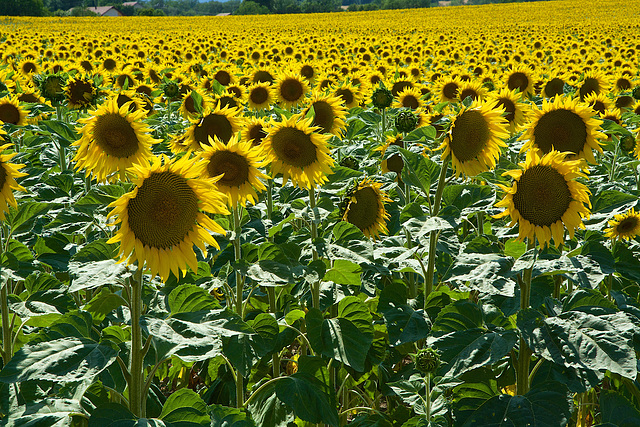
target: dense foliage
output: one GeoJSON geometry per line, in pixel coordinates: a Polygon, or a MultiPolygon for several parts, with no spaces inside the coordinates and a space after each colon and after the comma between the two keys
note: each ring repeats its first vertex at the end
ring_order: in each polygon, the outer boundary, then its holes
{"type": "Polygon", "coordinates": [[[310,425],[393,426],[640,426],[638,367],[640,344],[640,137],[640,78],[637,67],[639,6],[622,0],[568,1],[316,15],[238,17],[18,18],[0,20],[0,214],[1,322],[0,419],[8,425],[54,426],[306,426],[310,425]]]}

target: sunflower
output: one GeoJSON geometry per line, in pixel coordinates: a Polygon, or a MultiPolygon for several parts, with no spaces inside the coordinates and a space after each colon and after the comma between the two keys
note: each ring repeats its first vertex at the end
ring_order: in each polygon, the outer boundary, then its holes
{"type": "Polygon", "coordinates": [[[436,89],[433,93],[440,97],[440,102],[454,102],[458,100],[458,93],[460,85],[463,82],[457,77],[442,77],[435,85],[436,89]]]}
{"type": "Polygon", "coordinates": [[[302,102],[306,93],[309,91],[308,87],[304,80],[294,75],[293,73],[285,72],[277,79],[273,86],[273,90],[276,95],[279,102],[283,104],[286,108],[290,108],[296,106],[302,102]]]}
{"type": "Polygon", "coordinates": [[[188,152],[191,148],[186,134],[182,133],[184,134],[169,135],[169,139],[167,142],[167,144],[172,153],[176,154],[188,152]]]}
{"type": "Polygon", "coordinates": [[[457,176],[462,173],[471,177],[494,167],[500,154],[500,147],[507,147],[502,139],[508,138],[508,122],[503,116],[504,110],[496,107],[496,101],[482,103],[475,101],[468,107],[462,107],[452,120],[449,132],[440,148],[444,149],[442,153],[442,160],[450,154],[454,170],[457,176]]]}
{"type": "MultiPolygon", "coordinates": [[[[4,221],[5,217],[5,213],[9,211],[9,205],[17,209],[17,203],[13,194],[13,190],[25,191],[25,189],[16,182],[16,178],[28,175],[18,170],[26,166],[22,164],[13,164],[8,162],[18,153],[12,153],[10,154],[0,154],[0,220],[4,221]]],[[[13,144],[5,144],[0,147],[0,153],[12,145],[13,144]]],[[[0,127],[0,134],[5,133],[0,127]]]]}
{"type": "Polygon", "coordinates": [[[313,83],[317,77],[318,73],[317,66],[312,62],[308,62],[306,61],[300,64],[298,73],[302,77],[307,80],[308,83],[313,83]]]}
{"type": "Polygon", "coordinates": [[[600,115],[604,114],[605,111],[612,106],[612,102],[607,95],[603,93],[599,93],[591,92],[584,97],[584,103],[589,106],[600,115]]]}
{"type": "Polygon", "coordinates": [[[0,98],[0,122],[9,123],[18,126],[22,126],[27,124],[27,118],[28,112],[21,107],[17,95],[5,96],[4,98],[0,98]]]}
{"type": "Polygon", "coordinates": [[[540,109],[535,106],[532,110],[532,120],[523,134],[521,139],[528,140],[523,146],[521,152],[534,148],[539,149],[545,154],[553,150],[564,152],[570,152],[585,159],[591,163],[596,163],[592,150],[602,151],[598,139],[603,138],[600,127],[602,121],[594,117],[594,111],[589,107],[580,103],[575,99],[557,96],[552,101],[544,100],[540,109]]]}
{"type": "Polygon", "coordinates": [[[392,200],[381,190],[382,184],[366,178],[350,190],[344,203],[344,212],[341,212],[342,220],[350,223],[356,226],[368,237],[378,238],[381,232],[386,234],[388,231],[386,224],[390,216],[386,211],[384,203],[392,200]]]}
{"type": "Polygon", "coordinates": [[[394,101],[392,105],[395,108],[409,108],[415,110],[419,108],[424,106],[425,102],[422,98],[422,95],[419,89],[414,87],[415,88],[408,88],[398,93],[397,97],[394,101]]]}
{"type": "Polygon", "coordinates": [[[67,82],[64,91],[68,107],[72,109],[81,109],[89,107],[95,103],[97,96],[97,90],[94,84],[91,80],[80,77],[76,78],[71,77],[67,82]]]}
{"type": "Polygon", "coordinates": [[[267,135],[266,129],[267,127],[266,121],[262,118],[251,117],[245,121],[245,125],[241,132],[242,134],[242,141],[249,142],[255,147],[261,144],[263,140],[267,135]]]}
{"type": "Polygon", "coordinates": [[[396,172],[396,179],[399,181],[404,164],[402,157],[400,153],[395,153],[385,159],[386,150],[392,145],[404,148],[404,144],[401,134],[395,134],[393,135],[387,135],[385,144],[382,145],[374,149],[374,151],[380,151],[382,160],[380,164],[381,173],[384,174],[391,172],[396,172]]]}
{"type": "Polygon", "coordinates": [[[248,95],[247,100],[249,107],[257,111],[270,108],[270,104],[274,102],[274,98],[270,89],[270,84],[265,82],[263,83],[258,83],[251,85],[248,89],[248,95]]]}
{"type": "Polygon", "coordinates": [[[564,242],[564,227],[568,230],[572,239],[576,228],[584,228],[582,218],[588,218],[590,205],[588,188],[574,178],[587,176],[581,170],[584,166],[584,160],[566,160],[566,154],[553,150],[541,157],[537,151],[529,151],[525,163],[520,163],[521,169],[508,171],[502,175],[510,177],[514,180],[511,187],[499,185],[506,193],[505,197],[495,205],[506,209],[494,217],[499,218],[511,215],[511,226],[519,223],[519,240],[537,238],[539,244],[544,247],[553,239],[556,247],[564,242]]]}
{"type": "Polygon", "coordinates": [[[475,81],[469,80],[471,81],[463,81],[460,85],[458,89],[458,97],[462,102],[468,97],[470,97],[472,101],[479,100],[477,101],[482,101],[485,97],[487,93],[487,88],[483,87],[481,82],[475,81]]]}
{"type": "Polygon", "coordinates": [[[512,135],[520,130],[526,122],[528,114],[528,105],[522,102],[519,94],[515,90],[511,90],[507,88],[503,88],[497,92],[492,93],[489,97],[492,100],[496,102],[496,107],[504,109],[505,113],[505,117],[509,124],[508,128],[512,135]]]}
{"type": "Polygon", "coordinates": [[[207,95],[203,95],[196,90],[192,90],[182,99],[179,111],[182,116],[186,119],[192,119],[197,117],[207,108],[212,106],[215,102],[207,95]]]}
{"type": "Polygon", "coordinates": [[[44,98],[56,105],[65,101],[65,89],[67,77],[66,74],[58,73],[54,74],[37,75],[37,81],[41,94],[44,98]]]}
{"type": "Polygon", "coordinates": [[[268,135],[261,145],[267,158],[271,165],[273,176],[282,172],[284,185],[290,177],[293,184],[301,188],[310,189],[327,181],[326,175],[332,173],[331,167],[334,163],[327,145],[329,135],[318,133],[319,128],[312,126],[312,119],[305,119],[299,114],[286,119],[283,115],[281,122],[273,122],[268,131],[268,135]]]}
{"type": "Polygon", "coordinates": [[[320,92],[314,92],[309,106],[304,110],[303,115],[306,116],[313,107],[313,115],[312,126],[316,126],[320,127],[322,132],[340,136],[346,128],[346,123],[345,121],[347,113],[346,108],[343,106],[340,98],[334,95],[328,94],[324,94],[320,92]]]}
{"type": "Polygon", "coordinates": [[[603,73],[596,71],[590,71],[585,73],[581,83],[579,89],[580,100],[584,101],[585,98],[588,94],[593,93],[599,94],[601,92],[607,87],[609,87],[608,79],[603,73]]]}
{"type": "Polygon", "coordinates": [[[159,142],[150,136],[151,131],[146,124],[141,121],[145,114],[143,110],[129,112],[128,103],[119,107],[116,98],[111,98],[94,111],[90,111],[91,117],[78,120],[84,125],[79,131],[83,136],[71,145],[79,147],[74,158],[76,162],[76,169],[85,169],[91,172],[99,182],[104,182],[115,172],[120,172],[122,177],[126,169],[135,164],[146,164],[152,155],[150,149],[152,144],[159,142]]]}
{"type": "Polygon", "coordinates": [[[38,73],[40,68],[35,60],[28,59],[24,59],[18,63],[16,68],[19,73],[26,77],[29,77],[34,74],[38,73]]]}
{"type": "Polygon", "coordinates": [[[505,86],[512,90],[518,90],[524,96],[530,96],[533,92],[535,79],[532,71],[529,67],[522,65],[513,66],[509,71],[505,73],[505,86]]]}
{"type": "Polygon", "coordinates": [[[210,138],[217,138],[222,142],[227,144],[240,129],[243,123],[243,119],[239,115],[239,110],[226,107],[222,108],[217,106],[213,109],[209,108],[204,111],[201,119],[192,121],[192,125],[187,130],[187,137],[193,150],[199,151],[203,145],[210,145],[210,138]]]}
{"type": "Polygon", "coordinates": [[[615,215],[614,218],[608,221],[609,228],[605,229],[605,236],[614,239],[618,239],[629,240],[640,234],[640,212],[636,212],[634,208],[631,208],[630,210],[622,214],[615,215]]]}
{"type": "Polygon", "coordinates": [[[152,276],[158,274],[165,282],[171,271],[178,278],[181,271],[185,273],[187,264],[193,271],[197,271],[197,260],[193,245],[198,246],[206,256],[205,243],[220,249],[218,244],[210,232],[224,234],[225,230],[206,214],[230,214],[226,208],[224,195],[215,188],[215,179],[199,177],[200,168],[195,165],[194,159],[184,156],[174,162],[164,155],[147,165],[135,165],[127,171],[136,176],[134,189],[109,205],[113,210],[108,214],[108,218],[116,216],[115,222],[110,225],[120,224],[118,231],[107,243],[120,243],[119,256],[121,262],[126,260],[130,264],[137,260],[139,269],[145,261],[152,276]]]}
{"type": "Polygon", "coordinates": [[[204,160],[200,164],[202,169],[198,176],[215,178],[219,177],[216,183],[217,188],[228,197],[229,207],[235,207],[239,202],[243,207],[248,202],[255,205],[257,198],[256,191],[263,191],[267,188],[260,179],[268,179],[268,176],[259,171],[258,167],[265,166],[264,158],[259,150],[253,150],[251,142],[240,141],[237,137],[226,145],[216,139],[211,145],[203,147],[203,151],[198,154],[198,158],[204,160]]]}
{"type": "Polygon", "coordinates": [[[333,95],[340,98],[344,106],[348,109],[358,106],[362,98],[358,88],[350,83],[343,83],[335,88],[333,91],[333,95]]]}

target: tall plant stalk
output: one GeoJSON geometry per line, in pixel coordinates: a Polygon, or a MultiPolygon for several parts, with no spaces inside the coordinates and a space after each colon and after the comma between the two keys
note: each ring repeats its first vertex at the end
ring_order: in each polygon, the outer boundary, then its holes
{"type": "MultiPolygon", "coordinates": [[[[234,236],[233,242],[235,259],[237,263],[242,258],[241,243],[241,224],[240,209],[238,205],[232,208],[234,236]]],[[[243,319],[243,302],[244,283],[243,278],[239,270],[235,269],[236,293],[236,304],[235,309],[238,316],[243,319]]],[[[244,378],[237,369],[235,378],[236,384],[236,407],[241,408],[244,403],[244,378]]]]}
{"type": "MultiPolygon", "coordinates": [[[[529,391],[530,385],[529,376],[531,357],[532,353],[523,337],[521,335],[519,345],[519,351],[516,370],[516,393],[519,395],[524,395],[529,391]]],[[[530,307],[531,284],[533,267],[535,260],[535,256],[531,266],[527,268],[523,271],[522,280],[520,280],[520,311],[524,310],[530,307]]],[[[535,237],[532,239],[528,239],[528,249],[535,249],[535,237]]]]}
{"type": "MultiPolygon", "coordinates": [[[[316,206],[315,193],[315,187],[310,187],[308,191],[309,193],[309,199],[312,217],[310,223],[311,231],[312,251],[312,255],[313,261],[319,260],[318,254],[313,244],[314,240],[318,237],[317,225],[315,221],[315,210],[316,206]]],[[[320,305],[320,281],[318,280],[312,284],[312,307],[319,309],[320,305]]]]}
{"type": "MultiPolygon", "coordinates": [[[[427,272],[424,285],[424,305],[426,310],[427,299],[428,295],[433,291],[433,279],[435,267],[436,248],[437,246],[438,232],[435,230],[430,232],[427,272]]],[[[431,212],[431,217],[436,217],[439,213],[441,201],[446,182],[446,175],[450,158],[448,157],[443,160],[434,199],[434,203],[431,212]]]]}
{"type": "Polygon", "coordinates": [[[142,392],[144,384],[143,367],[143,362],[142,331],[140,325],[140,318],[142,314],[142,298],[143,276],[144,264],[140,263],[134,277],[131,281],[131,298],[130,302],[131,324],[131,345],[130,368],[129,397],[129,408],[133,414],[139,417],[144,417],[146,412],[143,404],[144,400],[142,392]]]}

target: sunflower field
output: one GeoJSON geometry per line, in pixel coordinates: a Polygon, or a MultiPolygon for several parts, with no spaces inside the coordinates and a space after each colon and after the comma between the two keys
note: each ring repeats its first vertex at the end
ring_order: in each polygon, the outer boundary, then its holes
{"type": "Polygon", "coordinates": [[[1,315],[0,424],[15,426],[541,426],[640,426],[640,144],[639,3],[622,0],[558,0],[554,1],[393,11],[254,17],[0,18],[0,223],[1,315]]]}

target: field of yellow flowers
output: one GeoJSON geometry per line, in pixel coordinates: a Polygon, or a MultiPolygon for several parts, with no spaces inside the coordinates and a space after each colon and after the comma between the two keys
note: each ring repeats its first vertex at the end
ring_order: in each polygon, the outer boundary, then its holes
{"type": "Polygon", "coordinates": [[[640,426],[640,176],[639,3],[622,0],[555,0],[542,2],[372,12],[238,17],[0,18],[0,308],[1,316],[0,423],[13,426],[439,426],[640,426]]]}

